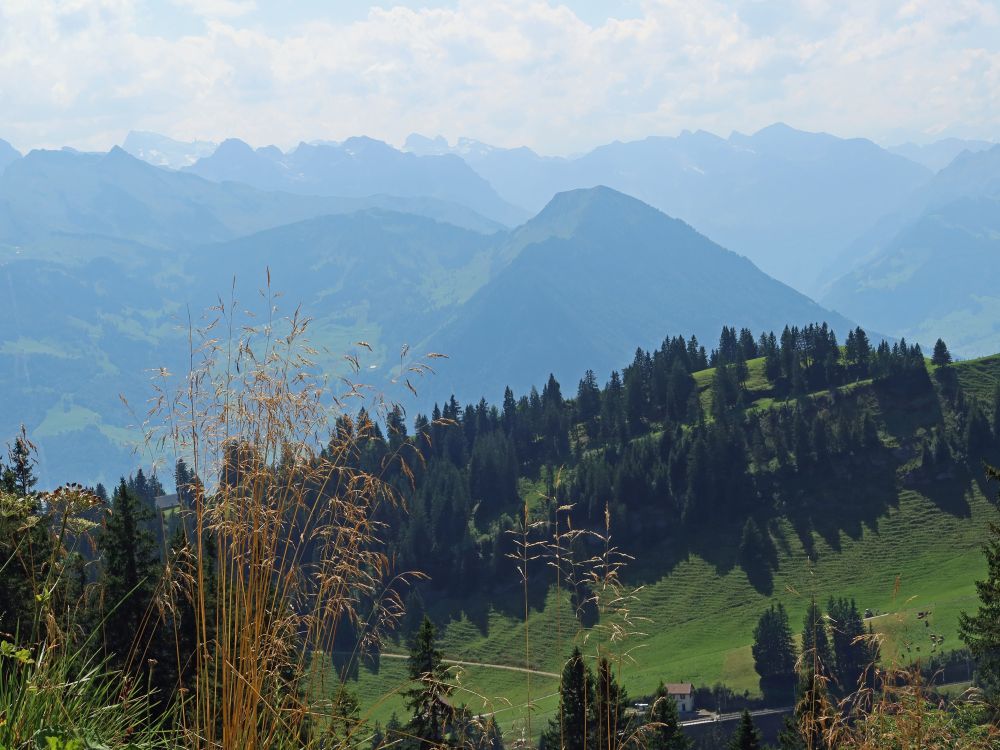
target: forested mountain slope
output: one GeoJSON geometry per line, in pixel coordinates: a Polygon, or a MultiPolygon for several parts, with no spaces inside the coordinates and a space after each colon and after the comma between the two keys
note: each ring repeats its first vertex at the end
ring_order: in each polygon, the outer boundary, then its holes
{"type": "MultiPolygon", "coordinates": [[[[625,583],[643,588],[628,606],[633,617],[650,617],[621,648],[640,647],[626,683],[631,695],[648,694],[660,680],[725,683],[738,692],[759,690],[749,649],[757,617],[775,600],[785,603],[796,629],[811,598],[848,597],[881,616],[867,621],[884,635],[883,658],[907,661],[958,649],[957,612],[976,606],[974,580],[982,576],[986,523],[997,520],[996,487],[986,486],[979,462],[1000,460],[1000,357],[929,368],[918,349],[904,344],[873,347],[857,329],[839,348],[825,326],[808,326],[761,337],[726,329],[707,369],[698,342],[674,338],[653,352],[638,351],[632,363],[602,387],[588,371],[574,391],[550,379],[540,393],[507,396],[501,405],[447,403],[428,420],[417,416],[412,439],[401,420],[391,421],[385,437],[375,433],[360,459],[374,467],[389,456],[411,456],[398,447],[411,440],[424,451],[426,463],[411,460],[417,483],[408,514],[389,517],[390,545],[403,569],[416,565],[432,575],[409,599],[411,628],[425,610],[445,629],[444,644],[448,658],[557,672],[575,637],[602,638],[616,617],[586,603],[598,587],[605,541],[587,535],[561,545],[562,589],[556,589],[554,533],[573,528],[610,536],[611,546],[634,557],[623,570],[625,583]],[[528,570],[529,652],[524,652],[523,593],[516,560],[521,539],[536,543],[528,570]],[[522,536],[524,508],[530,530],[522,536]]],[[[463,679],[472,694],[505,697],[518,706],[528,699],[524,677],[487,667],[469,667],[463,679]]],[[[360,695],[371,698],[400,677],[392,659],[357,669],[360,695]]],[[[534,675],[534,698],[552,693],[553,680],[534,675]]],[[[524,715],[512,711],[503,721],[517,727],[524,715]]],[[[378,710],[384,720],[397,705],[390,701],[378,710]]],[[[544,717],[555,705],[543,699],[539,713],[544,717]]]]}

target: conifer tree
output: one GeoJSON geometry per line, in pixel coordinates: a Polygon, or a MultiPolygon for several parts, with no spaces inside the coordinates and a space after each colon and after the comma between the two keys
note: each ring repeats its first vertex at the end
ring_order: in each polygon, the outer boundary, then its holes
{"type": "Polygon", "coordinates": [[[44,561],[49,558],[51,540],[46,523],[39,523],[39,501],[33,494],[36,478],[33,471],[35,446],[27,437],[24,425],[8,450],[9,465],[5,466],[0,458],[0,491],[15,496],[17,501],[6,507],[0,517],[0,632],[11,634],[28,624],[35,610],[35,599],[44,561]]]}
{"type": "Polygon", "coordinates": [[[728,746],[732,750],[761,750],[762,746],[762,740],[760,731],[756,727],[748,710],[744,709],[741,716],[740,722],[728,746]]]}
{"type": "Polygon", "coordinates": [[[739,560],[741,565],[748,574],[759,573],[762,566],[766,565],[767,542],[764,534],[755,518],[749,517],[744,525],[738,549],[739,560]]]}
{"type": "MultiPolygon", "coordinates": [[[[984,546],[987,565],[987,573],[985,579],[975,582],[980,603],[976,614],[960,613],[959,624],[960,637],[978,659],[977,679],[987,697],[996,709],[1000,710],[1000,525],[990,524],[990,538],[984,546]]],[[[1000,480],[1000,471],[988,466],[988,472],[991,478],[1000,480]]]]}
{"type": "Polygon", "coordinates": [[[795,683],[795,673],[796,653],[787,613],[783,605],[779,602],[774,604],[762,614],[755,629],[752,650],[756,670],[760,678],[761,691],[768,700],[783,699],[786,695],[791,696],[795,683]]]}
{"type": "Polygon", "coordinates": [[[578,385],[576,403],[578,420],[590,428],[600,411],[600,389],[598,385],[596,376],[593,370],[588,369],[578,385]]]}
{"type": "Polygon", "coordinates": [[[814,669],[821,674],[829,675],[834,666],[833,653],[830,646],[825,618],[814,597],[808,609],[803,623],[802,642],[802,653],[803,671],[807,673],[814,669]]]}
{"type": "Polygon", "coordinates": [[[595,704],[594,696],[595,690],[593,676],[585,664],[579,648],[575,648],[563,669],[560,684],[560,695],[558,715],[550,720],[548,728],[543,734],[544,747],[548,750],[584,750],[588,745],[590,731],[594,724],[595,704]]]}
{"type": "Polygon", "coordinates": [[[30,626],[34,619],[36,601],[35,596],[38,591],[41,577],[41,561],[47,560],[51,549],[49,531],[45,523],[39,523],[37,503],[34,499],[19,497],[15,499],[9,496],[17,494],[14,490],[14,472],[0,463],[0,473],[5,475],[0,491],[3,511],[0,515],[0,638],[10,638],[12,634],[18,633],[26,639],[31,637],[30,626]]]}
{"type": "Polygon", "coordinates": [[[835,662],[835,674],[841,689],[847,691],[856,689],[861,676],[875,655],[871,653],[871,644],[864,638],[866,632],[862,618],[853,599],[849,600],[842,598],[835,599],[831,598],[827,607],[830,618],[833,650],[835,662]]]}
{"type": "Polygon", "coordinates": [[[359,737],[364,732],[365,722],[361,717],[360,704],[357,697],[342,682],[335,688],[336,692],[332,702],[330,720],[326,730],[329,747],[338,748],[349,748],[356,747],[359,737]]]}
{"type": "Polygon", "coordinates": [[[691,746],[691,741],[683,732],[679,724],[679,717],[676,702],[669,694],[662,680],[652,698],[648,718],[649,722],[654,725],[645,735],[647,750],[688,750],[691,746]]]}
{"type": "Polygon", "coordinates": [[[618,684],[611,665],[607,659],[602,657],[599,661],[595,687],[595,715],[593,724],[594,740],[592,747],[608,750],[617,750],[629,734],[628,722],[625,712],[627,705],[627,694],[618,684]]]}
{"type": "Polygon", "coordinates": [[[436,628],[426,616],[411,643],[408,667],[409,677],[418,684],[404,693],[407,707],[413,714],[407,727],[407,733],[418,742],[420,750],[428,750],[442,744],[453,712],[448,699],[454,689],[446,682],[447,670],[443,665],[441,652],[435,647],[436,628]]]}
{"type": "Polygon", "coordinates": [[[780,747],[784,750],[833,750],[827,741],[827,732],[832,722],[834,709],[829,700],[826,679],[808,664],[805,668],[799,686],[799,698],[794,715],[794,724],[787,733],[782,733],[780,747]]]}
{"type": "Polygon", "coordinates": [[[28,439],[24,425],[21,425],[20,432],[8,450],[9,465],[0,472],[3,474],[2,481],[8,491],[27,498],[32,492],[37,482],[37,478],[33,471],[36,461],[34,456],[35,450],[34,444],[28,439]]]}
{"type": "Polygon", "coordinates": [[[934,346],[931,361],[932,364],[936,366],[946,366],[952,363],[952,357],[944,341],[938,338],[934,346]]]}
{"type": "Polygon", "coordinates": [[[120,665],[125,665],[133,645],[144,650],[156,619],[151,609],[153,597],[160,575],[159,560],[153,535],[148,528],[150,517],[147,509],[128,487],[123,477],[114,493],[110,515],[97,541],[103,562],[104,643],[113,660],[120,665]]]}

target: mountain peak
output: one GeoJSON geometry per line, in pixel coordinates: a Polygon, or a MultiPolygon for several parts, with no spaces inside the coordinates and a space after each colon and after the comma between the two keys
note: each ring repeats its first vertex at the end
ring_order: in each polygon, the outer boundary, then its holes
{"type": "Polygon", "coordinates": [[[7,166],[9,164],[21,158],[21,154],[11,144],[4,140],[0,139],[0,173],[2,173],[7,166]]]}
{"type": "Polygon", "coordinates": [[[353,136],[345,140],[342,144],[342,148],[352,155],[360,153],[402,153],[383,141],[362,135],[363,136],[353,136]]]}
{"type": "Polygon", "coordinates": [[[594,215],[601,217],[602,221],[612,217],[620,217],[629,213],[647,215],[654,214],[666,217],[661,212],[643,201],[604,185],[598,185],[593,187],[576,189],[557,193],[534,219],[530,223],[557,223],[564,226],[572,225],[578,226],[594,215]]]}
{"type": "Polygon", "coordinates": [[[254,150],[250,145],[238,138],[230,138],[223,141],[218,147],[212,155],[213,157],[220,156],[244,156],[253,154],[254,150]]]}
{"type": "Polygon", "coordinates": [[[684,224],[671,218],[640,200],[603,185],[590,188],[583,188],[557,193],[537,215],[515,231],[504,251],[504,257],[513,258],[529,245],[553,238],[585,237],[601,241],[611,241],[613,236],[620,237],[639,225],[662,226],[660,222],[684,224]]]}
{"type": "Polygon", "coordinates": [[[125,151],[140,159],[156,166],[178,169],[192,165],[199,159],[210,155],[217,149],[217,144],[207,141],[182,142],[155,132],[134,130],[129,132],[121,146],[125,151]]]}
{"type": "Polygon", "coordinates": [[[777,121],[756,131],[753,136],[768,134],[783,134],[802,133],[806,132],[794,128],[786,123],[781,121],[777,121]]]}
{"type": "Polygon", "coordinates": [[[403,148],[404,151],[410,152],[419,155],[436,155],[449,153],[450,149],[447,140],[441,135],[431,138],[418,133],[411,133],[406,139],[403,148]]]}

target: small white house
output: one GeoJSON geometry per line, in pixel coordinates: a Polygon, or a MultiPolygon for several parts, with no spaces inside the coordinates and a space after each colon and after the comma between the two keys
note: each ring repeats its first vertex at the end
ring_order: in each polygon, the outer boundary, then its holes
{"type": "Polygon", "coordinates": [[[694,712],[694,691],[693,684],[689,683],[670,683],[665,685],[668,694],[675,700],[677,707],[679,713],[690,713],[694,712]]]}

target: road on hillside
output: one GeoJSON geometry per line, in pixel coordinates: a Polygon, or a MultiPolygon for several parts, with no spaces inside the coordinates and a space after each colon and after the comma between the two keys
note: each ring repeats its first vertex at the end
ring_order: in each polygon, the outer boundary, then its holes
{"type": "MultiPolygon", "coordinates": [[[[741,712],[719,714],[714,716],[683,721],[678,722],[682,726],[693,726],[707,724],[712,724],[718,722],[725,722],[735,720],[741,717],[741,712]]],[[[749,712],[752,717],[759,717],[769,715],[791,713],[794,709],[793,705],[788,707],[769,709],[763,709],[749,712]]]]}
{"type": "MultiPolygon", "coordinates": [[[[481,667],[504,670],[558,679],[561,676],[555,673],[521,667],[507,665],[443,658],[442,662],[446,664],[481,667]]],[[[409,655],[382,652],[379,656],[382,658],[403,659],[408,659],[409,655]]]]}

